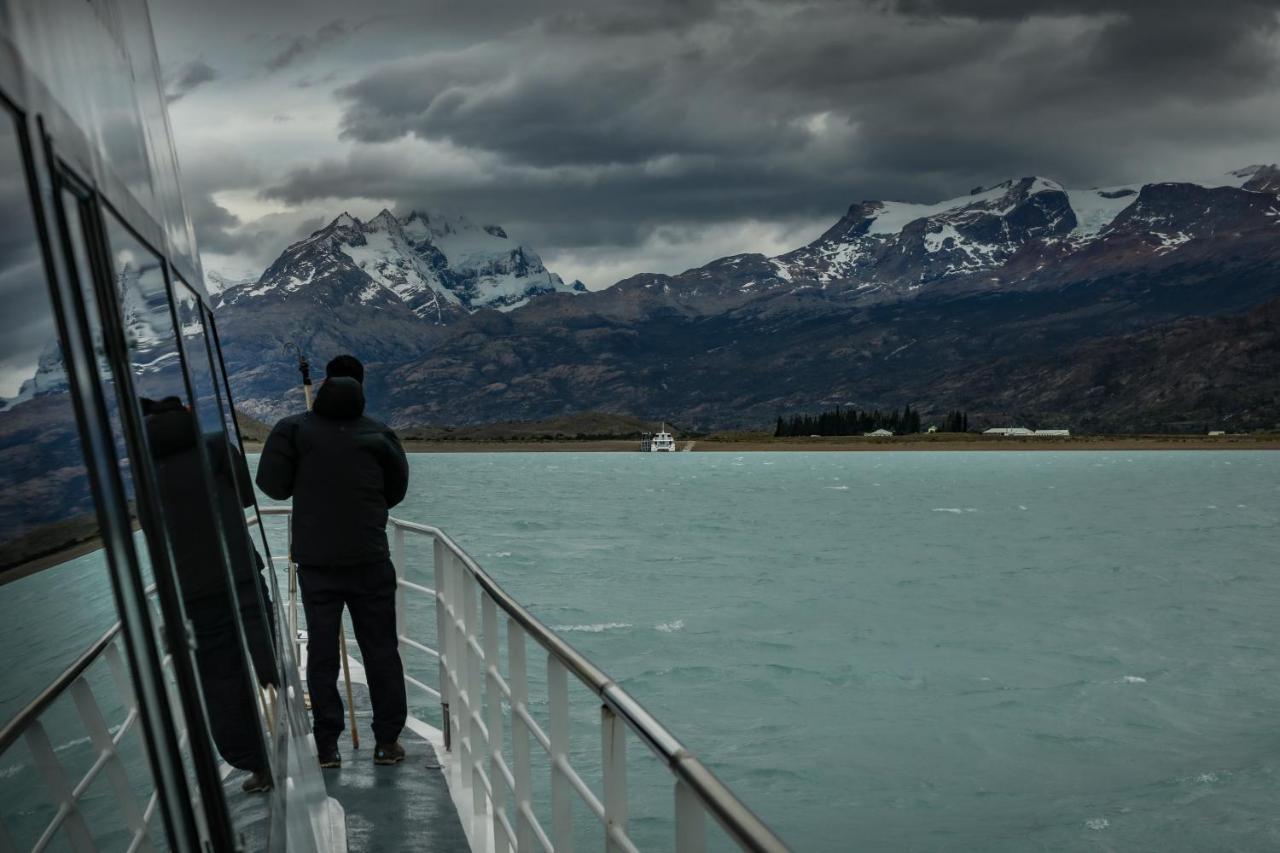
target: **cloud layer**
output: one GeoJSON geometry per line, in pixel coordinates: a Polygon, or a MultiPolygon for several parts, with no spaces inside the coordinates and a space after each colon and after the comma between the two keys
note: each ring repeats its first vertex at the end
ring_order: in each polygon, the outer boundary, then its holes
{"type": "MultiPolygon", "coordinates": [[[[302,151],[255,155],[257,210],[217,204],[239,179],[200,181],[192,193],[203,244],[229,254],[285,235],[252,237],[264,216],[290,222],[379,205],[454,209],[503,224],[538,248],[559,271],[603,287],[620,271],[674,270],[713,258],[739,228],[742,252],[763,249],[762,234],[814,235],[853,202],[866,198],[937,199],[1010,176],[1040,173],[1080,186],[1214,172],[1280,156],[1280,18],[1271,0],[1228,0],[1210,5],[1188,0],[900,0],[896,2],[706,2],[493,3],[466,13],[453,4],[371,3],[359,26],[337,15],[311,31],[254,36],[255,17],[245,6],[240,33],[227,29],[226,43],[259,44],[258,77],[210,79],[171,91],[195,92],[174,107],[179,142],[209,115],[187,117],[197,99],[241,89],[236,109],[270,114],[278,136],[296,113],[322,114],[302,151]],[[284,81],[296,66],[305,66],[306,77],[284,81]]],[[[182,14],[172,13],[164,27],[180,33],[182,14]]],[[[251,153],[260,140],[241,138],[236,148],[251,153]]]]}

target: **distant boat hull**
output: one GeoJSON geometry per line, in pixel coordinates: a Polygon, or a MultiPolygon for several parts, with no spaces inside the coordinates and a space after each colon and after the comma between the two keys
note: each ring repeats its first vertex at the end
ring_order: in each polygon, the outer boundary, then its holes
{"type": "Polygon", "coordinates": [[[675,452],[677,448],[673,435],[664,429],[656,434],[643,433],[640,448],[641,452],[675,452]]]}

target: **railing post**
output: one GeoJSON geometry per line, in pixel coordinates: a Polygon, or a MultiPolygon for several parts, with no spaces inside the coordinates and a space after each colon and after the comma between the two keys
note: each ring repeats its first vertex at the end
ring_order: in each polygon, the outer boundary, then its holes
{"type": "Polygon", "coordinates": [[[626,766],[626,726],[608,705],[601,705],[602,754],[602,767],[604,794],[604,806],[605,848],[608,853],[619,853],[623,849],[614,839],[610,830],[615,828],[626,834],[628,818],[626,766]]]}
{"type": "Polygon", "coordinates": [[[405,530],[396,524],[393,532],[392,555],[392,560],[397,579],[397,586],[395,594],[395,607],[397,644],[403,654],[403,648],[399,641],[399,635],[408,634],[406,619],[406,596],[405,589],[401,581],[405,580],[407,575],[407,569],[404,556],[405,544],[405,530]]]}
{"type": "Polygon", "coordinates": [[[513,772],[515,789],[516,832],[518,853],[533,853],[535,841],[533,829],[528,817],[531,807],[531,792],[532,786],[529,729],[519,711],[527,712],[528,698],[527,673],[524,629],[512,620],[508,625],[508,656],[511,697],[512,725],[513,772]]]}
{"type": "Polygon", "coordinates": [[[153,848],[146,834],[146,827],[142,811],[135,797],[123,764],[99,706],[87,681],[82,676],[72,684],[70,691],[75,705],[96,752],[110,756],[104,767],[104,771],[113,790],[125,824],[134,835],[133,850],[149,851],[153,848]]]}
{"type": "Polygon", "coordinates": [[[483,724],[484,701],[481,672],[482,660],[476,648],[479,643],[480,618],[477,609],[478,584],[459,560],[459,571],[463,581],[465,643],[467,647],[466,685],[470,760],[472,764],[472,817],[477,818],[483,815],[486,804],[486,794],[480,775],[489,752],[483,724]]]}
{"type": "Polygon", "coordinates": [[[693,791],[683,780],[677,779],[675,786],[675,821],[676,853],[706,853],[705,813],[702,805],[693,791]]]}
{"type": "Polygon", "coordinates": [[[450,686],[449,670],[453,665],[451,646],[449,640],[451,629],[448,614],[445,559],[447,553],[443,543],[438,539],[433,539],[434,576],[435,582],[438,655],[438,680],[442,714],[442,728],[445,750],[452,751],[452,730],[450,718],[450,705],[452,692],[450,686]]]}
{"type": "Polygon", "coordinates": [[[34,720],[26,730],[25,739],[33,761],[58,807],[67,811],[62,826],[70,847],[76,853],[94,853],[96,847],[75,801],[72,790],[57,759],[43,725],[39,720],[34,720]]]}
{"type": "Polygon", "coordinates": [[[548,655],[547,672],[547,683],[550,716],[549,731],[551,767],[552,840],[555,853],[569,853],[572,849],[572,784],[563,769],[568,760],[569,744],[569,723],[567,671],[563,664],[552,655],[548,655]]]}
{"type": "Polygon", "coordinates": [[[455,610],[452,618],[453,632],[451,639],[451,648],[456,656],[453,663],[454,695],[453,710],[457,725],[457,734],[460,745],[460,778],[464,788],[473,785],[473,752],[474,746],[471,729],[471,705],[473,698],[468,691],[467,675],[470,668],[471,650],[467,642],[466,581],[460,561],[451,552],[446,559],[449,569],[452,604],[455,610]]]}
{"type": "Polygon", "coordinates": [[[502,756],[504,743],[502,697],[499,685],[499,666],[500,661],[497,608],[495,603],[489,595],[481,593],[481,602],[484,642],[488,742],[490,758],[488,772],[491,788],[491,801],[494,847],[498,853],[509,849],[508,839],[499,817],[506,812],[506,778],[502,769],[502,756]]]}

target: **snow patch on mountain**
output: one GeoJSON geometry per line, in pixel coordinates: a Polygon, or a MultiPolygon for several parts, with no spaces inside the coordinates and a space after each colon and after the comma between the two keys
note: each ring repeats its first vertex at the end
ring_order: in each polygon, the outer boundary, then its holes
{"type": "Polygon", "coordinates": [[[1159,253],[1172,251],[1202,234],[1202,229],[1187,220],[1187,212],[1171,204],[1168,190],[1229,188],[1271,195],[1280,194],[1280,169],[1274,166],[1253,166],[1209,178],[1070,190],[1058,182],[1038,176],[1010,180],[986,189],[978,187],[967,195],[928,204],[891,201],[866,201],[853,205],[840,221],[809,246],[769,259],[776,273],[766,287],[778,289],[815,281],[824,288],[838,284],[862,290],[872,288],[916,290],[928,282],[999,270],[1018,259],[1022,275],[1051,263],[1063,253],[1079,250],[1122,229],[1127,233],[1146,232],[1146,244],[1159,253]]]}
{"type": "Polygon", "coordinates": [[[23,381],[16,395],[8,398],[0,398],[0,412],[9,410],[38,396],[57,391],[65,391],[69,386],[67,374],[59,343],[55,340],[50,340],[44,347],[38,360],[36,370],[32,376],[23,381]]]}
{"type": "Polygon", "coordinates": [[[546,292],[580,293],[586,290],[578,281],[567,286],[559,276],[547,270],[538,255],[529,247],[513,239],[498,225],[479,226],[462,216],[414,211],[402,219],[385,209],[367,223],[344,212],[323,229],[290,246],[258,280],[223,289],[219,301],[226,304],[272,296],[280,298],[313,290],[320,280],[339,291],[322,297],[329,301],[342,295],[358,304],[375,307],[387,298],[404,304],[419,317],[432,323],[445,323],[453,316],[486,308],[509,311],[546,292]]]}
{"type": "Polygon", "coordinates": [[[207,291],[212,298],[221,292],[234,287],[238,287],[256,282],[259,277],[255,275],[238,275],[205,268],[205,282],[207,291]]]}
{"type": "Polygon", "coordinates": [[[1070,234],[1071,238],[1091,238],[1096,236],[1112,223],[1121,212],[1137,201],[1141,185],[1102,188],[1101,189],[1079,190],[1066,190],[1069,202],[1077,220],[1077,224],[1070,234]]]}

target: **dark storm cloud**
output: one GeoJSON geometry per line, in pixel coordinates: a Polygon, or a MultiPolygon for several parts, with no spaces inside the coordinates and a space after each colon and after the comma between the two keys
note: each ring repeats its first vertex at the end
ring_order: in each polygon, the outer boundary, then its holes
{"type": "Polygon", "coordinates": [[[580,245],[598,239],[635,243],[660,222],[707,223],[745,217],[837,216],[848,203],[866,198],[934,199],[962,193],[972,185],[1035,172],[1086,185],[1152,177],[1185,164],[1184,150],[1213,151],[1280,137],[1280,120],[1266,109],[1277,81],[1276,6],[1250,0],[1223,3],[1011,2],[905,0],[897,4],[816,2],[605,6],[549,16],[536,27],[457,50],[390,62],[337,91],[346,102],[342,136],[359,145],[350,156],[294,170],[264,194],[293,204],[334,197],[393,198],[402,206],[457,206],[528,226],[538,238],[580,245]],[[407,138],[484,154],[491,164],[481,178],[453,180],[435,174],[418,176],[397,156],[376,156],[379,146],[407,138]]]}
{"type": "Polygon", "coordinates": [[[297,36],[290,39],[284,48],[265,61],[264,66],[271,71],[277,71],[286,68],[336,42],[355,30],[359,29],[359,25],[353,28],[341,19],[336,19],[320,27],[314,34],[297,36]]]}
{"type": "Polygon", "coordinates": [[[176,102],[195,89],[218,78],[218,72],[202,59],[195,59],[179,67],[167,81],[166,92],[166,97],[169,103],[176,102]]]}
{"type": "MultiPolygon", "coordinates": [[[[636,35],[622,27],[614,37],[574,40],[552,31],[391,64],[338,91],[349,103],[342,130],[349,139],[376,143],[409,134],[501,154],[512,161],[536,165],[631,162],[682,154],[738,155],[769,150],[781,159],[798,154],[811,140],[803,119],[823,111],[859,127],[859,143],[848,148],[849,157],[892,148],[897,136],[910,141],[925,131],[937,144],[936,165],[948,168],[948,142],[957,141],[963,155],[973,145],[966,130],[978,121],[992,146],[987,165],[998,170],[1010,139],[1029,152],[1056,131],[1037,119],[1046,114],[1061,122],[1093,121],[1101,111],[1151,111],[1151,100],[1190,102],[1229,96],[1233,102],[1275,83],[1276,10],[1250,0],[1207,8],[1178,2],[1163,10],[1093,2],[1091,16],[1082,16],[1063,1],[1012,4],[961,2],[911,3],[903,13],[882,13],[860,4],[807,4],[790,7],[731,7],[701,35],[697,26],[681,33],[636,35]]],[[[1133,119],[1116,115],[1117,123],[1132,131],[1133,119]]]]}
{"type": "MultiPolygon", "coordinates": [[[[349,26],[349,3],[317,0],[302,18],[288,2],[250,13],[263,31],[295,33],[250,62],[292,71],[305,60],[308,104],[319,103],[340,80],[341,140],[332,150],[289,162],[260,183],[264,197],[332,215],[354,199],[455,210],[512,227],[540,249],[641,245],[656,230],[752,220],[834,220],[849,203],[869,198],[936,200],[1013,176],[1040,174],[1084,186],[1224,171],[1259,159],[1280,160],[1280,5],[1271,0],[699,0],[450,3],[376,0],[361,7],[368,26],[349,26]],[[298,33],[296,20],[331,21],[316,32],[298,33]]],[[[201,202],[201,242],[230,251],[251,225],[219,223],[212,196],[201,202]]]]}
{"type": "Polygon", "coordinates": [[[295,239],[304,239],[324,227],[328,220],[323,217],[313,217],[305,220],[298,225],[293,235],[295,239]]]}

